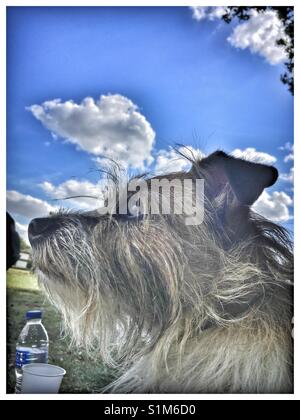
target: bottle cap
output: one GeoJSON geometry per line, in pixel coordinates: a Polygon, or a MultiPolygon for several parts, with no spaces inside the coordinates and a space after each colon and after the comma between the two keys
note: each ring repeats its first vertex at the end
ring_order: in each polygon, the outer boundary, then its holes
{"type": "Polygon", "coordinates": [[[30,310],[32,311],[27,311],[26,314],[26,318],[27,320],[34,319],[42,319],[42,312],[39,310],[30,310]]]}

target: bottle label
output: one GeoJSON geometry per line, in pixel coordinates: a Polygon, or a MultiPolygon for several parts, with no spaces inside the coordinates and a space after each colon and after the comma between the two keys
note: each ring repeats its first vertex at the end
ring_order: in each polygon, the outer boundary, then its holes
{"type": "Polygon", "coordinates": [[[24,351],[16,350],[16,367],[18,368],[22,368],[22,366],[27,364],[31,363],[31,353],[28,351],[24,351]]]}
{"type": "Polygon", "coordinates": [[[22,368],[22,366],[27,364],[34,363],[48,363],[48,349],[47,347],[43,348],[29,347],[17,347],[16,350],[16,367],[18,368],[22,368]]]}

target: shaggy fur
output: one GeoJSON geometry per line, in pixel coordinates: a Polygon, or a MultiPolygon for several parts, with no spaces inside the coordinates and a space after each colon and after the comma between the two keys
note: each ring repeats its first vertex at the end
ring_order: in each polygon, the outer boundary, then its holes
{"type": "Polygon", "coordinates": [[[289,237],[284,229],[254,213],[249,208],[266,186],[272,185],[277,180],[277,171],[271,167],[250,163],[217,152],[201,161],[192,161],[193,166],[190,172],[165,175],[170,179],[201,178],[205,179],[205,221],[197,226],[186,226],[183,215],[145,215],[142,219],[115,215],[100,216],[96,213],[75,213],[61,212],[51,216],[52,232],[40,235],[37,240],[31,235],[34,262],[41,286],[62,315],[65,327],[70,334],[74,344],[85,347],[88,352],[95,351],[106,363],[119,369],[120,377],[104,391],[108,392],[161,393],[289,393],[293,391],[293,346],[291,337],[293,256],[289,237]]]}

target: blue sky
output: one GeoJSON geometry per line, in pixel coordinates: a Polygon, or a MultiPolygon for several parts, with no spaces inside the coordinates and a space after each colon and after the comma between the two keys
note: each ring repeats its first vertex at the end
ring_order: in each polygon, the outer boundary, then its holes
{"type": "MultiPolygon", "coordinates": [[[[129,164],[135,170],[152,169],[173,159],[169,147],[179,142],[186,144],[206,154],[220,148],[228,152],[239,150],[243,154],[251,147],[253,157],[275,164],[283,176],[262,200],[259,209],[291,228],[292,224],[292,194],[291,169],[293,165],[293,98],[279,79],[284,65],[280,62],[271,66],[269,57],[263,56],[263,45],[259,45],[258,50],[238,48],[228,41],[238,23],[228,25],[216,18],[205,17],[196,20],[191,9],[186,7],[135,8],[101,7],[96,8],[54,7],[9,7],[7,14],[7,173],[8,207],[23,232],[30,219],[30,208],[33,216],[56,204],[52,199],[75,188],[80,192],[87,191],[97,184],[98,174],[89,170],[97,167],[97,162],[105,150],[109,156],[118,157],[118,150],[122,150],[121,159],[128,161],[128,149],[133,157],[129,164]],[[101,126],[97,125],[97,134],[91,132],[94,122],[95,111],[101,114],[101,126]],[[94,102],[86,102],[78,109],[84,98],[93,98],[94,102]],[[60,105],[52,101],[57,98],[61,99],[60,105]],[[69,127],[74,120],[75,127],[69,127]],[[68,106],[72,116],[66,111],[68,106]]],[[[242,42],[241,35],[236,31],[235,42],[242,42]]],[[[73,207],[80,206],[80,201],[72,203],[73,207]]]]}

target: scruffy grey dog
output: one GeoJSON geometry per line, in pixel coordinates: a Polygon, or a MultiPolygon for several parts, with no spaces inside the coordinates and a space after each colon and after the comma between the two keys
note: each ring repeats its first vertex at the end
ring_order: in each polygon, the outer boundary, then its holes
{"type": "Polygon", "coordinates": [[[119,368],[120,376],[105,392],[122,393],[293,393],[293,345],[291,336],[293,309],[292,296],[293,258],[291,246],[287,233],[283,228],[255,214],[250,207],[266,187],[273,185],[278,176],[277,170],[270,166],[247,162],[218,151],[201,160],[191,160],[192,170],[163,176],[169,179],[202,178],[205,183],[204,222],[198,225],[188,227],[183,221],[184,217],[177,214],[136,217],[129,215],[110,215],[100,216],[97,212],[76,214],[65,212],[32,221],[29,227],[29,236],[33,249],[33,259],[40,283],[52,301],[62,314],[65,327],[70,332],[75,344],[85,346],[87,351],[96,351],[105,362],[119,368]]]}

